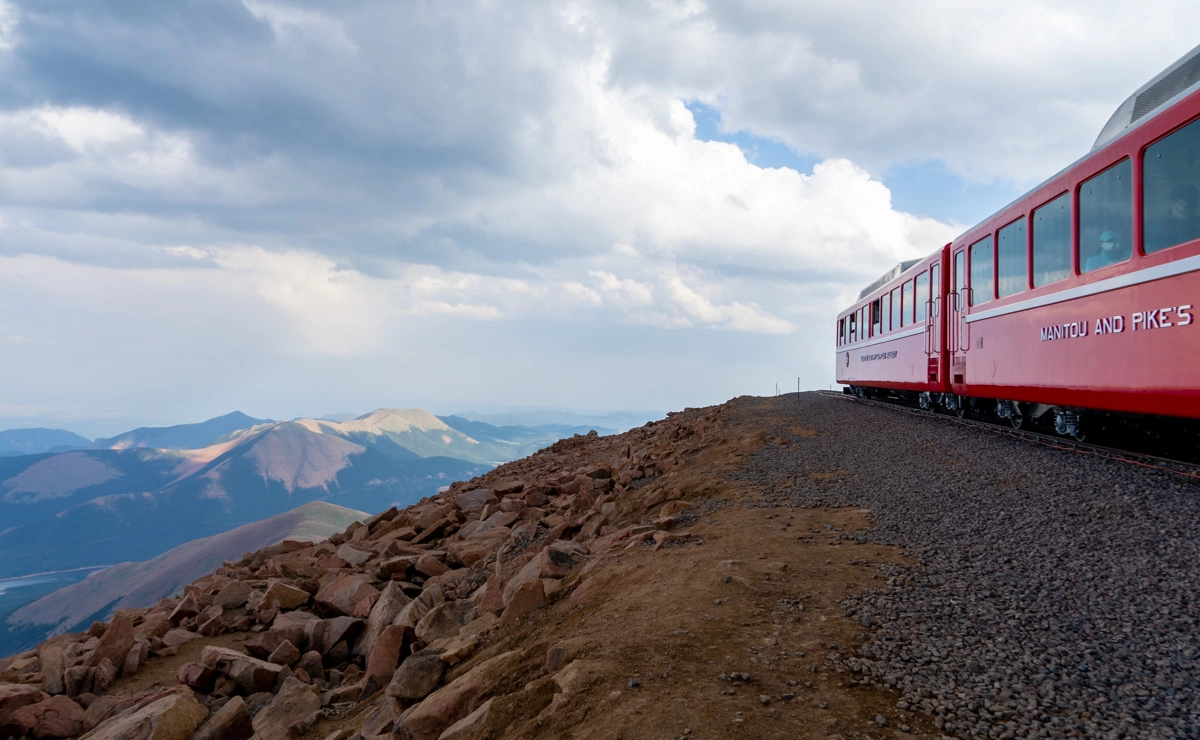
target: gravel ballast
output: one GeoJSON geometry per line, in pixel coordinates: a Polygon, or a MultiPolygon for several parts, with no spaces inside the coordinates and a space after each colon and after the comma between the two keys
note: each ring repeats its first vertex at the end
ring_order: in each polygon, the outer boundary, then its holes
{"type": "Polygon", "coordinates": [[[845,601],[847,612],[872,630],[869,640],[847,666],[866,680],[899,688],[907,705],[930,712],[944,734],[965,737],[1200,737],[1200,676],[1197,596],[1200,578],[1200,481],[1175,474],[1036,444],[942,419],[932,419],[810,392],[779,400],[795,406],[794,423],[818,434],[776,429],[767,431],[791,443],[764,445],[736,478],[761,488],[767,506],[851,506],[869,508],[878,528],[846,539],[901,546],[921,561],[916,567],[891,566],[884,589],[845,601]]]}

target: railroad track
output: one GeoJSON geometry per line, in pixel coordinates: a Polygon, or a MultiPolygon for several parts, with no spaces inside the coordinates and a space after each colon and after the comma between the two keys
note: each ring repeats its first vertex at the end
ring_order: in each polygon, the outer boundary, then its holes
{"type": "Polygon", "coordinates": [[[1084,442],[1027,429],[1015,429],[1004,423],[976,418],[958,417],[934,411],[927,411],[898,402],[865,399],[835,391],[820,390],[820,394],[831,396],[850,402],[874,406],[894,411],[982,429],[998,434],[1061,450],[1069,451],[1161,470],[1187,477],[1200,480],[1200,464],[1151,454],[1139,451],[1084,442]]]}

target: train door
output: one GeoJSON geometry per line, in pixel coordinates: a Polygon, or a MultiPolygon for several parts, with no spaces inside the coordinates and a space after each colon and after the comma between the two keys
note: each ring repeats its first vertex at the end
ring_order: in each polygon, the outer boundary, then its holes
{"type": "Polygon", "coordinates": [[[940,378],[940,360],[943,339],[942,335],[941,288],[940,263],[934,263],[930,269],[926,298],[926,309],[925,313],[926,327],[927,381],[933,383],[938,382],[940,378]]]}
{"type": "Polygon", "coordinates": [[[962,248],[953,253],[953,262],[952,293],[948,302],[950,313],[947,324],[950,335],[948,345],[951,356],[951,383],[960,384],[965,381],[965,353],[969,345],[968,326],[966,318],[969,301],[969,291],[966,270],[966,249],[962,248]]]}

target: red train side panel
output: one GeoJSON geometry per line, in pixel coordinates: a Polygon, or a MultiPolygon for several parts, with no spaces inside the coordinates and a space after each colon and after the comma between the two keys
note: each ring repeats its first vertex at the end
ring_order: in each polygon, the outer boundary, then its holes
{"type": "Polygon", "coordinates": [[[944,297],[948,290],[947,262],[948,246],[904,269],[893,270],[897,275],[871,290],[851,308],[839,315],[837,326],[836,378],[838,383],[865,387],[888,388],[905,391],[942,393],[948,391],[948,357],[945,351],[946,314],[944,308],[944,297]]]}

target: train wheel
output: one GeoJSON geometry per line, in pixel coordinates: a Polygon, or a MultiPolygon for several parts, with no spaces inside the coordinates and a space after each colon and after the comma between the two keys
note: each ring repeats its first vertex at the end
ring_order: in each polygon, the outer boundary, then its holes
{"type": "Polygon", "coordinates": [[[1018,410],[1014,409],[1014,413],[1010,416],[1009,420],[1012,427],[1019,430],[1024,426],[1024,415],[1019,412],[1018,410]]]}
{"type": "Polygon", "coordinates": [[[860,399],[865,400],[867,395],[865,387],[855,387],[855,392],[856,396],[860,399]]]}
{"type": "Polygon", "coordinates": [[[920,408],[925,411],[931,411],[933,408],[933,403],[931,395],[929,392],[921,392],[918,399],[920,408]]]}

